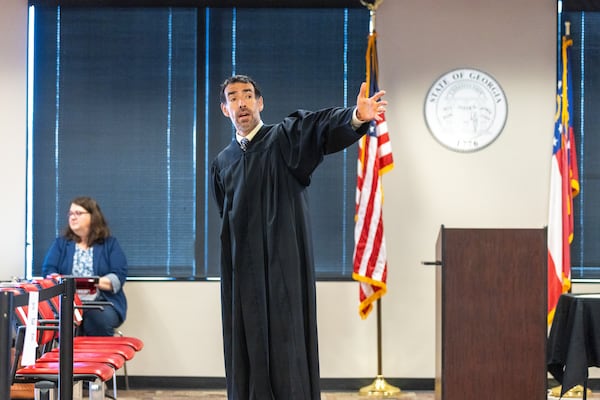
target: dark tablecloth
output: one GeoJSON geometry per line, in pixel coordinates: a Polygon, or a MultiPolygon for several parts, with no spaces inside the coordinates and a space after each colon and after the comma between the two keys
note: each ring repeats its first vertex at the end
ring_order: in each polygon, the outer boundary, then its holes
{"type": "Polygon", "coordinates": [[[559,299],[548,340],[547,353],[548,370],[562,386],[561,395],[578,384],[587,387],[588,367],[600,367],[600,294],[563,294],[559,299]]]}

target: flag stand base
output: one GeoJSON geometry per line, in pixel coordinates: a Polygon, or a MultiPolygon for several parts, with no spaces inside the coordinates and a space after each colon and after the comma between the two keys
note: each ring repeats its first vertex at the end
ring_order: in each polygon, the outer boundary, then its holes
{"type": "Polygon", "coordinates": [[[401,391],[400,388],[393,386],[387,383],[382,375],[378,375],[373,382],[373,383],[360,389],[359,391],[359,395],[364,396],[374,396],[381,397],[394,396],[400,394],[401,391]]]}
{"type": "MultiPolygon", "coordinates": [[[[561,398],[583,398],[583,388],[581,385],[577,385],[566,392],[561,398]]],[[[560,398],[561,388],[562,388],[560,385],[555,387],[550,390],[550,395],[553,397],[560,398]]],[[[587,392],[587,397],[592,396],[592,392],[588,387],[587,392]]]]}

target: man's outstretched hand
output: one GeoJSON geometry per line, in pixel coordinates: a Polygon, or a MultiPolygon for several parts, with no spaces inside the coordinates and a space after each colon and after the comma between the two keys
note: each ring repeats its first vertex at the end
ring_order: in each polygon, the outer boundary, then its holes
{"type": "Polygon", "coordinates": [[[368,97],[368,90],[366,82],[362,82],[356,103],[357,111],[357,118],[362,121],[370,121],[374,119],[378,121],[382,119],[381,113],[385,112],[388,102],[381,99],[385,94],[385,90],[380,90],[371,97],[368,97]]]}

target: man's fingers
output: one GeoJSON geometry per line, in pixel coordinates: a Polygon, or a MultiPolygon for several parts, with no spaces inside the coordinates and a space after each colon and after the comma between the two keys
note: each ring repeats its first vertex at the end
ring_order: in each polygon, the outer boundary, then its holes
{"type": "Polygon", "coordinates": [[[368,97],[367,88],[366,82],[362,82],[361,86],[360,87],[359,93],[359,97],[368,97]]]}
{"type": "Polygon", "coordinates": [[[385,94],[386,93],[385,90],[382,90],[378,92],[371,97],[373,100],[377,101],[382,98],[385,94]]]}

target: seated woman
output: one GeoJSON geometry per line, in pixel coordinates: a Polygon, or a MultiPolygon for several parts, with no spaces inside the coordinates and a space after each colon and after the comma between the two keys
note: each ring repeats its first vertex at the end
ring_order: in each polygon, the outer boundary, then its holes
{"type": "Polygon", "coordinates": [[[114,330],[122,324],[126,317],[127,303],[123,289],[128,271],[127,260],[117,240],[111,234],[105,219],[96,201],[89,197],[79,197],[72,200],[68,214],[68,224],[63,235],[55,239],[45,257],[42,267],[42,272],[45,277],[52,274],[69,275],[82,277],[93,276],[99,276],[95,301],[109,301],[113,306],[104,306],[103,310],[97,309],[85,309],[82,328],[84,336],[114,336],[114,330]]]}

